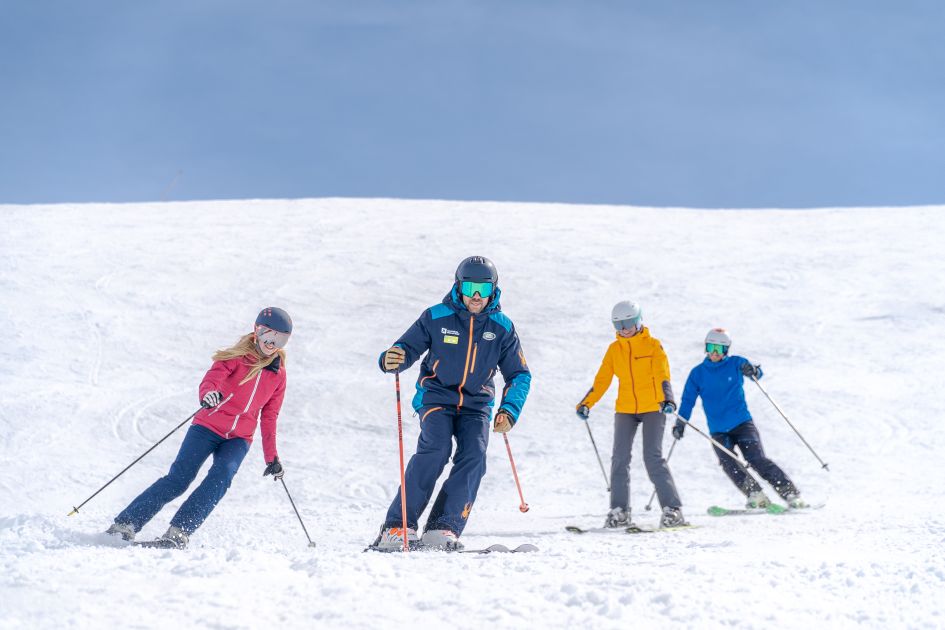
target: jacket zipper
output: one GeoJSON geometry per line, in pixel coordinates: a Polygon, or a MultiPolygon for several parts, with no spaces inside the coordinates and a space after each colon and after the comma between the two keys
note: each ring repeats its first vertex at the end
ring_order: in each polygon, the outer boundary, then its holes
{"type": "Polygon", "coordinates": [[[469,339],[468,343],[466,361],[464,366],[463,377],[462,381],[458,387],[459,399],[457,406],[458,409],[461,408],[463,401],[463,395],[462,390],[465,384],[469,369],[470,359],[470,354],[472,350],[473,342],[474,316],[470,316],[469,339]]]}
{"type": "Polygon", "coordinates": [[[470,374],[474,373],[477,355],[478,347],[478,342],[474,346],[473,350],[472,363],[469,370],[470,374]]]}
{"type": "Polygon", "coordinates": [[[233,423],[229,431],[225,434],[224,438],[229,439],[230,435],[236,428],[239,417],[243,414],[247,412],[251,405],[259,384],[262,374],[262,369],[258,374],[250,397],[243,411],[235,416],[233,423]]]}
{"type": "Polygon", "coordinates": [[[631,391],[633,395],[634,401],[634,413],[638,413],[638,402],[635,390],[635,378],[633,372],[633,348],[631,343],[628,343],[629,348],[630,352],[629,361],[629,368],[631,380],[631,391]]]}

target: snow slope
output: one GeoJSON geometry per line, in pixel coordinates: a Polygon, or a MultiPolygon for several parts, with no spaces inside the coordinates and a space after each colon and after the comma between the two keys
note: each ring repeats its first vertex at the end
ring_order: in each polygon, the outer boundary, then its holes
{"type": "MultiPolygon", "coordinates": [[[[468,627],[874,627],[945,627],[945,518],[941,378],[945,340],[945,264],[937,244],[945,226],[942,208],[722,211],[427,201],[319,199],[155,204],[0,207],[0,431],[0,628],[121,627],[139,628],[392,627],[416,623],[468,627]],[[516,323],[534,376],[532,394],[510,439],[530,512],[522,515],[502,439],[492,440],[488,472],[464,538],[467,545],[535,543],[542,552],[524,555],[364,554],[398,485],[398,466],[393,381],[374,366],[377,354],[448,290],[457,261],[475,252],[490,256],[500,270],[504,309],[516,323]],[[647,323],[668,350],[677,393],[701,355],[701,341],[708,327],[725,325],[735,337],[734,351],[764,364],[766,387],[832,469],[826,473],[756,389],[747,392],[768,452],[822,510],[779,517],[712,518],[704,512],[709,504],[738,505],[741,499],[719,469],[706,442],[690,430],[670,461],[693,530],[645,536],[567,534],[565,524],[599,525],[608,499],[584,426],[573,415],[611,338],[610,306],[628,297],[642,302],[647,323]],[[181,430],[71,518],[68,512],[197,408],[196,388],[213,352],[247,332],[259,307],[275,304],[292,313],[296,332],[289,346],[289,389],[280,422],[279,447],[288,486],[319,548],[311,550],[281,486],[267,479],[257,439],[228,495],[184,552],[126,549],[101,534],[114,515],[169,466],[184,434],[181,430]]],[[[643,510],[652,489],[636,454],[631,475],[635,521],[654,526],[657,512],[643,510]]],[[[615,385],[590,417],[596,440],[608,458],[615,385]]],[[[141,538],[162,534],[178,500],[147,526],[141,538]]],[[[408,454],[413,451],[418,425],[405,409],[408,454]]],[[[403,380],[410,396],[415,368],[403,380]]]]}

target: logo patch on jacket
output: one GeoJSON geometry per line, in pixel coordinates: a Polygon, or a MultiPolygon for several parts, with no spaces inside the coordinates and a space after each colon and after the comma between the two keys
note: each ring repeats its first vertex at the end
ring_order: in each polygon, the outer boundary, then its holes
{"type": "Polygon", "coordinates": [[[458,331],[450,330],[444,327],[442,328],[441,329],[441,333],[445,335],[452,335],[457,336],[460,334],[458,331]]]}
{"type": "Polygon", "coordinates": [[[445,335],[443,339],[444,343],[449,344],[458,344],[459,340],[459,337],[454,335],[445,335]]]}
{"type": "Polygon", "coordinates": [[[487,341],[491,341],[495,339],[496,335],[490,331],[486,331],[485,333],[484,331],[482,338],[487,341]]]}

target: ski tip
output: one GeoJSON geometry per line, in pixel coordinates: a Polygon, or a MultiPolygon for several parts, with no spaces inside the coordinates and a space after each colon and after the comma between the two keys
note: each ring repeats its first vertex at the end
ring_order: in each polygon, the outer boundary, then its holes
{"type": "Polygon", "coordinates": [[[717,506],[710,506],[707,510],[707,514],[714,516],[722,516],[728,513],[729,511],[728,509],[717,506]]]}
{"type": "Polygon", "coordinates": [[[511,550],[513,552],[520,553],[537,552],[539,551],[538,547],[532,544],[526,543],[522,544],[511,550]]]}
{"type": "Polygon", "coordinates": [[[576,526],[567,526],[566,525],[565,530],[572,533],[582,534],[587,532],[587,530],[581,528],[576,526]]]}

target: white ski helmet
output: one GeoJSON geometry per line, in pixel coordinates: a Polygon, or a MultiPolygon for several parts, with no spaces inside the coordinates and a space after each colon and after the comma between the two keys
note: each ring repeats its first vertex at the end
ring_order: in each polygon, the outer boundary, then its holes
{"type": "Polygon", "coordinates": [[[620,301],[612,308],[612,323],[617,331],[624,329],[639,330],[642,326],[642,309],[638,303],[631,301],[620,301]]]}
{"type": "Polygon", "coordinates": [[[732,339],[726,330],[722,328],[714,328],[708,332],[705,338],[705,344],[718,344],[725,347],[725,354],[727,354],[728,350],[732,343],[732,339]]]}

